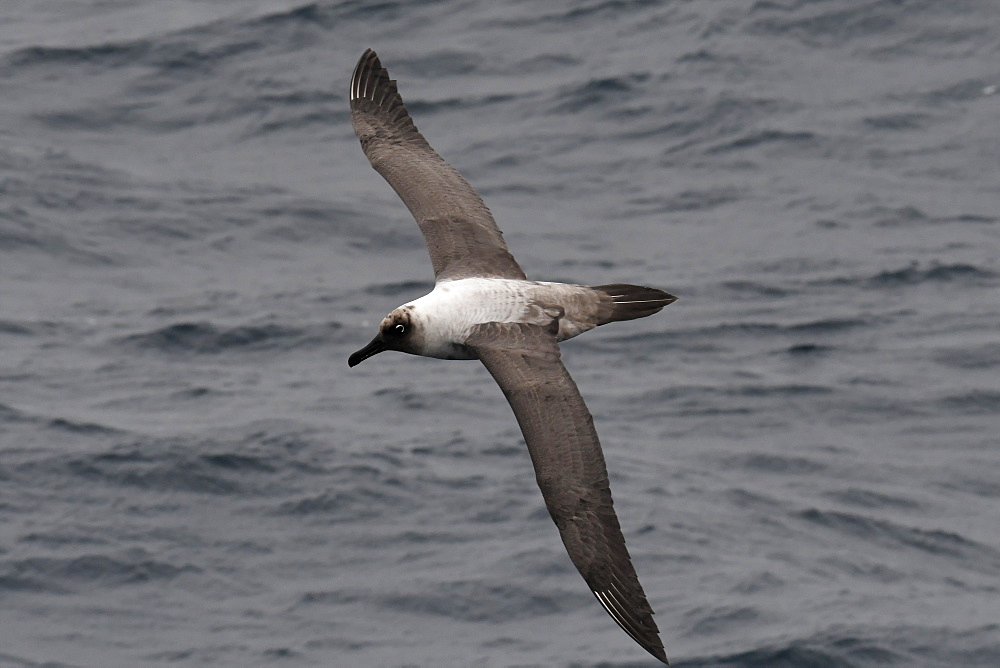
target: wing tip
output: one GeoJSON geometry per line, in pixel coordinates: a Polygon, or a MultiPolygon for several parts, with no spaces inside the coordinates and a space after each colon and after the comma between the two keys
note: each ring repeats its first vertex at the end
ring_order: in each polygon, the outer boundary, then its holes
{"type": "Polygon", "coordinates": [[[377,116],[380,124],[392,127],[401,137],[406,136],[410,139],[414,138],[411,134],[419,134],[405,107],[398,91],[396,81],[390,78],[387,69],[383,67],[375,51],[369,48],[363,53],[356,66],[351,79],[350,104],[352,111],[377,116]]]}
{"type": "Polygon", "coordinates": [[[388,72],[383,68],[375,51],[368,47],[360,58],[352,74],[350,100],[365,99],[373,99],[370,93],[374,92],[373,80],[377,80],[381,74],[388,80],[388,72]]]}
{"type": "Polygon", "coordinates": [[[659,631],[653,619],[651,610],[647,619],[639,621],[639,625],[628,619],[628,614],[622,609],[623,603],[618,600],[617,592],[609,590],[601,591],[592,589],[592,592],[605,610],[625,633],[650,654],[665,664],[670,665],[662,642],[659,637],[659,631]],[[641,628],[648,621],[650,628],[641,628]]]}

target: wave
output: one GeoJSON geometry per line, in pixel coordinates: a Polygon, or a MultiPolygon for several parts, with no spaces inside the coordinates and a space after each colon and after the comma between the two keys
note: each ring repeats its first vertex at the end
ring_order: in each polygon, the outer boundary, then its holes
{"type": "Polygon", "coordinates": [[[628,208],[621,214],[634,215],[641,215],[683,212],[706,211],[741,200],[746,194],[742,191],[729,185],[701,190],[691,188],[669,196],[645,197],[638,197],[630,198],[627,202],[628,208]]]}
{"type": "MultiPolygon", "coordinates": [[[[905,656],[883,647],[881,642],[873,639],[862,640],[858,638],[849,643],[854,646],[847,649],[836,645],[826,646],[813,640],[806,640],[783,645],[777,644],[764,648],[737,653],[677,661],[671,664],[681,668],[716,668],[726,666],[738,666],[742,667],[763,666],[770,668],[856,668],[867,665],[882,666],[904,663],[905,656]]],[[[838,644],[845,644],[843,640],[838,644]]]]}
{"type": "MultiPolygon", "coordinates": [[[[282,462],[281,455],[257,455],[228,451],[228,447],[209,442],[186,443],[179,439],[157,441],[149,439],[129,445],[119,445],[102,451],[84,455],[57,455],[41,458],[16,466],[16,474],[32,479],[47,478],[64,479],[71,478],[96,484],[138,488],[143,490],[165,492],[185,492],[216,495],[247,495],[264,494],[290,466],[301,472],[299,467],[282,462]]],[[[231,447],[246,447],[239,442],[231,447]]]]}
{"type": "Polygon", "coordinates": [[[602,26],[607,22],[618,20],[636,20],[636,17],[648,17],[652,15],[645,9],[657,9],[662,5],[661,0],[598,0],[597,2],[581,3],[564,3],[563,8],[544,11],[541,7],[521,16],[508,15],[502,18],[481,19],[475,22],[474,26],[499,30],[504,30],[554,25],[561,31],[580,28],[589,24],[597,24],[602,26]]]}
{"type": "Polygon", "coordinates": [[[414,491],[414,485],[408,477],[399,475],[401,463],[372,460],[363,463],[337,466],[321,472],[331,489],[284,501],[269,513],[275,515],[298,515],[314,517],[321,521],[364,521],[379,517],[398,513],[400,508],[415,509],[419,504],[419,499],[414,491]]]}
{"type": "Polygon", "coordinates": [[[967,415],[981,414],[986,415],[995,415],[1000,414],[1000,391],[989,389],[973,389],[966,391],[947,395],[936,402],[939,406],[949,412],[967,415]]]}
{"type": "Polygon", "coordinates": [[[894,270],[885,270],[863,281],[866,286],[874,288],[893,287],[901,285],[915,285],[928,282],[958,282],[971,285],[987,285],[995,283],[998,278],[998,274],[990,270],[965,263],[943,264],[933,264],[923,269],[916,261],[907,266],[894,270]]]}
{"type": "Polygon", "coordinates": [[[828,492],[826,496],[841,503],[871,509],[889,508],[915,511],[921,509],[921,504],[912,499],[876,492],[868,489],[854,488],[849,488],[842,490],[828,492]]]}
{"type": "Polygon", "coordinates": [[[591,79],[555,90],[551,95],[557,102],[546,112],[559,115],[575,113],[591,107],[596,107],[607,110],[615,107],[614,102],[623,98],[633,98],[637,96],[637,89],[650,80],[650,73],[638,72],[610,77],[591,79]]]}
{"type": "Polygon", "coordinates": [[[794,146],[798,148],[806,147],[815,148],[818,144],[818,136],[812,132],[790,132],[779,130],[760,130],[749,133],[727,142],[708,148],[706,153],[723,153],[769,145],[780,144],[794,146]]]}
{"type": "Polygon", "coordinates": [[[860,2],[846,9],[838,3],[831,9],[825,5],[810,12],[806,2],[794,2],[790,5],[767,1],[758,1],[752,6],[751,15],[770,14],[769,16],[752,19],[747,30],[752,34],[763,36],[790,38],[812,47],[835,47],[859,40],[867,41],[873,37],[897,31],[897,25],[902,15],[898,9],[895,16],[886,2],[860,2]]]}
{"type": "Polygon", "coordinates": [[[571,611],[579,605],[582,596],[569,596],[564,591],[552,589],[549,593],[539,587],[526,588],[509,583],[492,583],[475,580],[455,580],[435,587],[433,592],[414,594],[403,593],[382,595],[376,599],[376,605],[387,611],[437,616],[469,622],[486,623],[499,623],[533,618],[540,615],[559,614],[571,611]]]}
{"type": "Polygon", "coordinates": [[[335,92],[294,87],[275,78],[248,80],[233,72],[254,58],[274,58],[323,39],[337,20],[338,12],[321,9],[316,3],[294,9],[246,19],[227,18],[141,38],[75,46],[27,46],[0,57],[0,77],[17,81],[48,81],[54,78],[93,79],[96,86],[114,87],[116,94],[96,96],[71,108],[60,104],[56,110],[35,111],[33,120],[53,130],[85,130],[89,132],[113,132],[134,128],[149,132],[170,133],[208,125],[244,121],[245,136],[265,134],[290,126],[301,127],[345,121],[348,111],[334,103],[344,98],[335,92]],[[224,95],[203,93],[216,77],[227,78],[224,95]],[[326,113],[320,110],[325,103],[330,103],[326,113]]]}
{"type": "MultiPolygon", "coordinates": [[[[725,322],[713,325],[690,328],[682,328],[656,332],[647,332],[609,337],[602,340],[602,345],[627,348],[667,341],[674,345],[686,345],[703,346],[713,339],[724,337],[775,337],[807,334],[814,335],[834,334],[873,326],[879,323],[875,317],[855,318],[843,318],[825,318],[785,324],[761,322],[725,322]]],[[[807,349],[803,352],[811,352],[807,349]]]]}
{"type": "Polygon", "coordinates": [[[766,473],[797,475],[816,474],[821,473],[829,467],[824,463],[810,458],[767,453],[749,453],[731,457],[726,460],[727,465],[734,468],[766,473]]]}
{"type": "Polygon", "coordinates": [[[717,145],[721,137],[733,136],[758,122],[768,122],[776,116],[793,111],[796,106],[778,99],[727,94],[714,98],[706,98],[704,92],[691,92],[672,103],[675,108],[666,110],[670,113],[643,114],[642,120],[615,136],[621,140],[661,143],[671,139],[682,140],[680,144],[666,147],[664,155],[704,146],[706,151],[711,151],[709,147],[717,145]],[[665,115],[672,120],[665,123],[661,122],[665,115]]]}
{"type": "Polygon", "coordinates": [[[730,291],[740,294],[748,294],[756,296],[780,298],[788,296],[792,292],[788,287],[762,283],[749,280],[730,280],[721,282],[722,287],[730,291]]]}
{"type": "MultiPolygon", "coordinates": [[[[0,219],[0,253],[10,257],[3,263],[22,261],[29,251],[90,267],[157,266],[164,262],[162,250],[195,247],[199,252],[207,247],[224,250],[235,241],[251,240],[262,249],[267,242],[302,243],[331,240],[358,250],[415,247],[416,232],[409,229],[385,229],[370,224],[371,214],[276,187],[259,185],[233,186],[181,181],[167,184],[143,180],[130,174],[75,159],[63,153],[15,156],[19,165],[0,169],[0,194],[6,205],[0,219]]],[[[34,330],[47,325],[4,320],[0,333],[22,333],[25,327],[34,330]]]]}
{"type": "Polygon", "coordinates": [[[953,531],[922,529],[853,513],[827,511],[811,508],[797,513],[798,518],[841,534],[875,542],[891,548],[912,548],[931,555],[960,558],[965,566],[991,573],[1000,573],[1000,552],[993,548],[971,540],[953,531]]]}
{"type": "Polygon", "coordinates": [[[260,325],[239,325],[231,327],[223,327],[207,322],[180,322],[148,332],[130,335],[118,340],[117,343],[136,349],[157,351],[169,354],[215,355],[230,352],[255,352],[279,350],[289,350],[305,347],[318,347],[340,340],[342,326],[335,322],[302,327],[295,327],[272,323],[260,325]]]}
{"type": "Polygon", "coordinates": [[[905,266],[893,269],[884,269],[870,275],[845,275],[809,280],[805,285],[816,287],[855,287],[875,290],[888,289],[896,289],[924,284],[952,284],[965,287],[991,287],[1000,282],[1000,274],[988,268],[967,263],[960,262],[944,264],[935,262],[925,263],[914,261],[905,266]]]}
{"type": "Polygon", "coordinates": [[[790,346],[782,352],[788,355],[805,358],[811,356],[816,356],[825,355],[836,351],[837,347],[831,346],[808,343],[806,344],[798,344],[790,346]]]}
{"type": "Polygon", "coordinates": [[[30,337],[49,337],[58,335],[62,333],[72,332],[73,328],[69,326],[65,323],[45,320],[8,320],[0,319],[0,335],[6,335],[30,337]]]}
{"type": "Polygon", "coordinates": [[[966,666],[970,668],[991,668],[1000,654],[1000,642],[996,640],[1000,624],[988,623],[969,629],[941,626],[925,627],[888,623],[853,627],[837,626],[798,638],[774,640],[752,650],[679,660],[670,664],[683,668],[704,668],[726,666],[766,666],[770,668],[880,668],[886,666],[966,666]]]}
{"type": "Polygon", "coordinates": [[[302,515],[314,518],[318,517],[325,521],[334,521],[355,522],[373,519],[398,512],[398,508],[412,508],[412,500],[404,496],[387,492],[381,489],[355,486],[350,489],[326,492],[282,503],[273,513],[277,515],[302,515]]]}
{"type": "Polygon", "coordinates": [[[400,282],[371,284],[365,288],[365,293],[370,295],[383,297],[402,297],[412,295],[421,295],[430,292],[434,286],[433,282],[424,281],[410,280],[400,282]]]}
{"type": "Polygon", "coordinates": [[[881,114],[867,116],[862,120],[866,126],[874,130],[905,131],[925,129],[929,125],[932,118],[929,114],[916,112],[890,112],[881,114]]]}
{"type": "Polygon", "coordinates": [[[0,58],[0,68],[17,68],[21,71],[54,65],[64,68],[68,66],[83,66],[99,70],[144,67],[160,70],[204,70],[223,60],[237,60],[248,52],[279,49],[304,42],[310,27],[315,28],[317,38],[338,19],[338,8],[325,8],[316,3],[308,3],[291,9],[245,18],[223,18],[143,38],[77,46],[29,46],[20,48],[0,58]]]}
{"type": "Polygon", "coordinates": [[[177,566],[168,562],[152,558],[145,550],[132,549],[114,556],[93,554],[65,558],[49,557],[33,557],[0,561],[0,591],[65,594],[88,590],[170,581],[185,573],[200,573],[200,569],[191,565],[177,566]]]}
{"type": "Polygon", "coordinates": [[[146,61],[153,49],[153,44],[147,40],[72,47],[31,46],[21,48],[0,58],[0,67],[20,70],[51,65],[61,66],[85,64],[101,69],[124,67],[146,61]]]}
{"type": "Polygon", "coordinates": [[[901,227],[950,224],[959,224],[988,225],[997,223],[1000,218],[979,214],[932,215],[918,207],[908,205],[898,207],[876,206],[855,211],[850,214],[852,218],[864,220],[871,220],[876,227],[901,227]]]}
{"type": "Polygon", "coordinates": [[[36,428],[47,429],[77,436],[93,436],[98,437],[117,436],[127,433],[111,426],[90,421],[69,418],[61,416],[50,416],[26,411],[4,404],[0,402],[0,424],[29,424],[36,428]]]}
{"type": "Polygon", "coordinates": [[[984,370],[993,369],[1000,366],[1000,343],[990,343],[941,349],[933,355],[934,361],[942,365],[964,370],[984,370]]]}

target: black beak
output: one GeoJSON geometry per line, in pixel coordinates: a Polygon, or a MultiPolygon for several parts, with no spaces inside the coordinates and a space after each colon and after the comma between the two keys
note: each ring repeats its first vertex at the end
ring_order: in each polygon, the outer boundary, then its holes
{"type": "Polygon", "coordinates": [[[365,347],[351,355],[348,360],[349,367],[353,367],[359,364],[366,359],[375,355],[385,350],[386,346],[380,337],[376,337],[365,347]]]}

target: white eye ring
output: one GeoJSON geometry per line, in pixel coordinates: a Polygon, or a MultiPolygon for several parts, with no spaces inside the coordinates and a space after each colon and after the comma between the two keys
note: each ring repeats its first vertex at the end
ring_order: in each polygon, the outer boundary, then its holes
{"type": "Polygon", "coordinates": [[[402,324],[397,324],[394,329],[399,333],[401,334],[405,332],[405,326],[402,324]]]}

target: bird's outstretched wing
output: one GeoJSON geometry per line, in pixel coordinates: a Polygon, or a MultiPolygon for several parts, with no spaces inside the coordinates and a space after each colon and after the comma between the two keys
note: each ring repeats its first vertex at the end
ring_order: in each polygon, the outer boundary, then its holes
{"type": "Polygon", "coordinates": [[[509,252],[492,215],[480,197],[458,172],[435,152],[415,127],[392,80],[374,52],[369,49],[361,57],[352,76],[350,99],[353,127],[371,164],[395,190],[417,220],[428,247],[436,279],[443,280],[471,277],[488,277],[526,279],[525,275],[509,252]]]}
{"type": "Polygon", "coordinates": [[[569,556],[601,604],[625,632],[657,659],[668,662],[651,609],[633,567],[613,505],[605,462],[593,421],[576,385],[562,363],[552,328],[522,323],[494,323],[477,325],[466,343],[478,356],[500,387],[512,407],[525,439],[546,506],[559,531],[569,556]]]}

